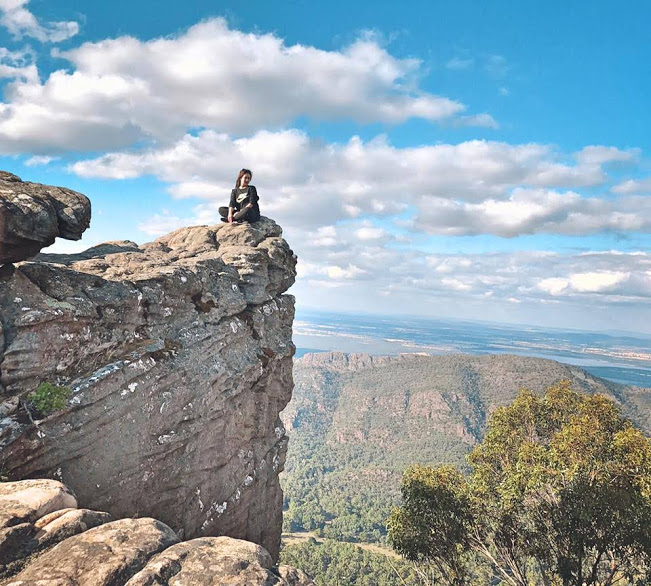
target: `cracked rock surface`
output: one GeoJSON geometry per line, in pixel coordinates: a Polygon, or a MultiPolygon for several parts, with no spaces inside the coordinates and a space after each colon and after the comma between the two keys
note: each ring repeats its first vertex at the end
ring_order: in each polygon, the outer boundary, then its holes
{"type": "Polygon", "coordinates": [[[10,479],[51,478],[63,481],[85,507],[107,512],[113,517],[153,517],[168,526],[182,539],[224,535],[256,542],[277,559],[281,536],[282,494],[277,477],[284,464],[287,439],[279,414],[291,398],[294,298],[283,293],[294,283],[296,259],[275,222],[266,218],[255,224],[186,227],[141,246],[129,241],[107,242],[75,255],[39,254],[30,261],[0,266],[0,466],[10,479]],[[28,396],[44,381],[71,389],[66,408],[44,417],[29,410],[28,396]]]}
{"type": "Polygon", "coordinates": [[[18,176],[0,170],[0,264],[21,261],[32,257],[43,248],[53,244],[56,237],[72,240],[79,240],[83,232],[89,226],[91,213],[90,201],[84,195],[69,189],[22,181],[18,176]]]}

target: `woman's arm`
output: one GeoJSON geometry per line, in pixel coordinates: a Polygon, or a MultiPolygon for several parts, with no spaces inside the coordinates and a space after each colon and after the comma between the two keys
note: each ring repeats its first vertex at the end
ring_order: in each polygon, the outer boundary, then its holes
{"type": "Polygon", "coordinates": [[[229,203],[229,208],[228,219],[229,223],[232,223],[233,219],[234,212],[236,199],[236,191],[234,188],[231,193],[231,195],[229,203]]]}
{"type": "Polygon", "coordinates": [[[249,202],[247,205],[248,208],[252,208],[259,200],[259,196],[257,195],[257,191],[255,187],[250,185],[249,190],[249,202]]]}

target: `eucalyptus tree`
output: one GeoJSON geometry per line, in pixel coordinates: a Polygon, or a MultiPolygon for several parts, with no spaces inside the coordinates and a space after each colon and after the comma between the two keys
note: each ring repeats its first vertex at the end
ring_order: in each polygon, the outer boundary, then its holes
{"type": "Polygon", "coordinates": [[[485,438],[468,456],[471,473],[466,475],[451,467],[412,466],[405,472],[402,483],[403,506],[395,508],[388,522],[390,543],[408,559],[433,565],[438,571],[440,581],[457,586],[471,584],[478,564],[489,564],[501,582],[515,586],[542,584],[549,586],[609,586],[615,584],[651,584],[651,441],[620,413],[618,406],[606,396],[576,394],[566,380],[549,388],[543,398],[523,389],[511,405],[497,409],[490,419],[485,438]]]}

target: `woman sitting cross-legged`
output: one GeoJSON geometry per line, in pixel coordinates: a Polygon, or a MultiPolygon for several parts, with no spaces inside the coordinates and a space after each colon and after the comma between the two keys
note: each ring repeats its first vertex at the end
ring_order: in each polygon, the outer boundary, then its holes
{"type": "Polygon", "coordinates": [[[238,175],[235,186],[231,193],[230,202],[228,207],[220,207],[219,211],[222,221],[230,223],[237,222],[257,222],[260,218],[260,212],[258,202],[259,198],[255,187],[249,184],[252,177],[251,171],[247,169],[242,169],[238,175]]]}

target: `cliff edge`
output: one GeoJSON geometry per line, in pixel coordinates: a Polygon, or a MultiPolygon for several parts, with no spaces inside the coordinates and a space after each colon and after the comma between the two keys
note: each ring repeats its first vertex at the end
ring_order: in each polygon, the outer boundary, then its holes
{"type": "Polygon", "coordinates": [[[161,520],[183,539],[220,535],[249,540],[263,546],[276,560],[281,536],[282,494],[277,476],[284,465],[287,439],[279,414],[291,398],[294,298],[283,293],[294,283],[296,259],[275,222],[265,218],[255,224],[186,227],[141,246],[129,241],[108,242],[76,255],[40,254],[27,261],[0,267],[0,468],[9,479],[54,478],[67,484],[86,507],[109,512],[114,518],[147,516],[161,520]],[[43,382],[70,388],[66,408],[44,417],[34,410],[29,397],[43,382]]]}

